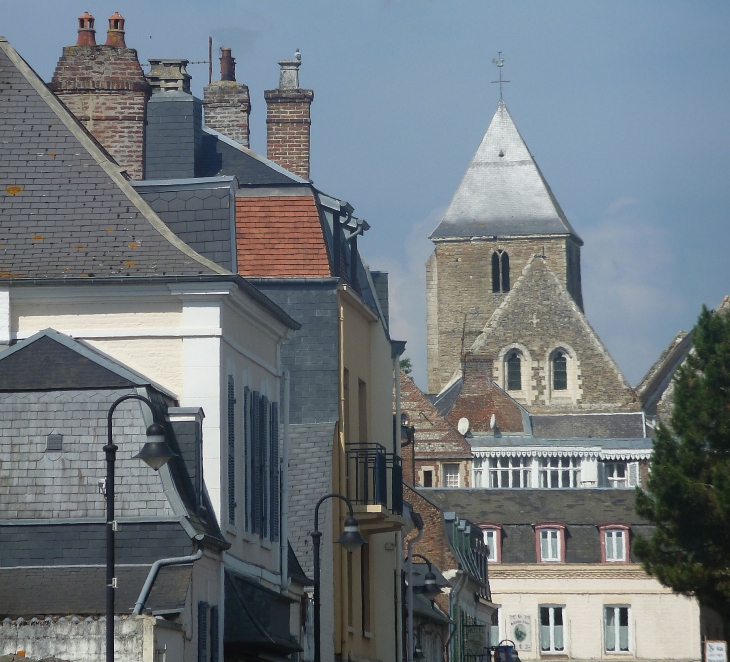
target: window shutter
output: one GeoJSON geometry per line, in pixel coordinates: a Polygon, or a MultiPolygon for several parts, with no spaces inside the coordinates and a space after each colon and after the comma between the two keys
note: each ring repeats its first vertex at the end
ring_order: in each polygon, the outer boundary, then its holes
{"type": "Polygon", "coordinates": [[[260,445],[260,417],[259,413],[261,397],[259,392],[255,391],[252,394],[251,410],[252,414],[252,423],[253,481],[252,515],[253,523],[253,533],[260,534],[262,526],[261,515],[262,490],[260,464],[261,456],[260,445]]]}
{"type": "Polygon", "coordinates": [[[233,377],[229,375],[228,380],[227,407],[228,431],[228,520],[231,525],[235,524],[235,510],[236,506],[235,489],[235,390],[233,377]]]}
{"type": "Polygon", "coordinates": [[[278,403],[274,401],[271,405],[271,454],[270,488],[271,496],[270,502],[271,512],[270,524],[271,534],[271,541],[278,541],[280,538],[280,483],[279,478],[280,474],[279,459],[279,418],[278,403]]]}
{"type": "Polygon", "coordinates": [[[210,658],[211,662],[219,662],[219,606],[212,606],[210,610],[210,658]]]}
{"type": "Polygon", "coordinates": [[[198,662],[208,662],[207,654],[208,650],[207,639],[208,635],[207,626],[207,613],[208,603],[204,601],[198,601],[198,662]]]}
{"type": "Polygon", "coordinates": [[[270,434],[269,420],[270,412],[269,401],[266,396],[262,396],[260,403],[260,446],[261,458],[260,462],[261,484],[261,493],[262,497],[260,518],[262,523],[261,532],[262,537],[269,538],[269,521],[268,517],[269,509],[269,470],[270,472],[269,441],[270,434]]]}
{"type": "Polygon", "coordinates": [[[250,409],[251,393],[249,387],[244,387],[244,394],[243,416],[244,438],[244,526],[246,531],[250,531],[251,521],[250,523],[251,507],[252,486],[251,457],[251,413],[250,409]]]}
{"type": "Polygon", "coordinates": [[[638,462],[632,462],[628,464],[628,487],[635,487],[640,485],[640,481],[639,466],[638,462]]]}

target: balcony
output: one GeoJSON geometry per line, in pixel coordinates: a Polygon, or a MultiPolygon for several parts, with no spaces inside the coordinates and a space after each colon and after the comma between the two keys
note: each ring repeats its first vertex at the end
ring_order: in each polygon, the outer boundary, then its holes
{"type": "Polygon", "coordinates": [[[376,443],[348,443],[345,448],[346,464],[346,483],[347,495],[355,507],[359,521],[366,515],[370,516],[365,519],[381,519],[395,514],[399,523],[403,509],[402,486],[402,466],[400,457],[392,453],[387,453],[384,446],[376,443]]]}

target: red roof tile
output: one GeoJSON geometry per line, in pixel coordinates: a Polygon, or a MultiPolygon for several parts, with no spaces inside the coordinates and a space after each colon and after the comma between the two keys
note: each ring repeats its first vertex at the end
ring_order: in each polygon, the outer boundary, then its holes
{"type": "Polygon", "coordinates": [[[236,242],[239,275],[252,277],[330,277],[330,267],[319,215],[313,196],[272,196],[256,198],[236,198],[236,242]]]}

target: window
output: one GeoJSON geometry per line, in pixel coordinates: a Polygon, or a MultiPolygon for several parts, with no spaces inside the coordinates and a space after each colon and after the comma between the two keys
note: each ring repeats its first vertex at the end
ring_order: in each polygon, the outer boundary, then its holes
{"type": "Polygon", "coordinates": [[[506,251],[499,250],[492,254],[492,291],[496,293],[499,292],[509,292],[510,288],[510,276],[509,257],[506,251]]]}
{"type": "Polygon", "coordinates": [[[433,487],[433,470],[423,470],[423,487],[433,487]]]}
{"type": "Polygon", "coordinates": [[[344,367],[343,374],[343,392],[344,424],[345,440],[348,444],[353,441],[350,435],[350,404],[349,381],[349,370],[344,367]]]}
{"type": "Polygon", "coordinates": [[[565,356],[562,352],[557,352],[553,359],[553,390],[567,390],[567,360],[565,356]]]}
{"type": "Polygon", "coordinates": [[[540,650],[543,652],[562,652],[564,649],[564,608],[556,606],[539,606],[540,630],[540,650]]]}
{"type": "Polygon", "coordinates": [[[53,433],[48,435],[47,436],[47,444],[46,451],[63,451],[63,434],[53,433]]]}
{"type": "Polygon", "coordinates": [[[443,464],[444,482],[444,486],[448,488],[457,488],[460,486],[459,469],[460,468],[458,464],[443,464]]]}
{"type": "Polygon", "coordinates": [[[629,608],[618,606],[606,606],[604,609],[604,629],[605,651],[618,653],[629,652],[629,608]]]}
{"type": "Polygon", "coordinates": [[[601,537],[601,554],[602,562],[621,563],[629,562],[629,525],[612,523],[599,526],[599,533],[601,537]]]}
{"type": "Polygon", "coordinates": [[[504,457],[489,458],[489,486],[492,488],[523,488],[531,486],[531,458],[525,457],[504,457]]]}
{"type": "Polygon", "coordinates": [[[580,483],[580,458],[576,457],[552,457],[548,458],[540,458],[539,463],[539,488],[572,488],[579,487],[580,483]]]}
{"type": "Polygon", "coordinates": [[[494,646],[498,645],[500,641],[499,632],[499,611],[497,608],[491,615],[491,620],[489,630],[490,637],[489,638],[489,645],[494,646]]]}
{"type": "Polygon", "coordinates": [[[482,526],[484,541],[488,551],[487,560],[491,563],[501,563],[501,528],[498,526],[482,526]]]}
{"type": "Polygon", "coordinates": [[[626,466],[626,462],[607,462],[605,465],[605,473],[607,482],[609,487],[618,488],[624,488],[628,487],[626,466]]]}
{"type": "Polygon", "coordinates": [[[557,522],[546,522],[544,523],[535,525],[536,542],[536,557],[538,562],[557,563],[565,562],[565,525],[557,522]]]}
{"type": "Polygon", "coordinates": [[[507,362],[507,390],[522,390],[521,377],[521,358],[517,352],[513,351],[509,355],[507,362]]]}

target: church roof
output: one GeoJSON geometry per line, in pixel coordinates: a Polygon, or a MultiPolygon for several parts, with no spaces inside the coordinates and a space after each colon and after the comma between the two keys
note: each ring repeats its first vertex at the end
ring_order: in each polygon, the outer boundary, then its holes
{"type": "Polygon", "coordinates": [[[571,235],[583,243],[569,223],[515,125],[504,103],[501,99],[489,126],[442,220],[430,237],[434,240],[453,238],[547,234],[571,235]]]}

